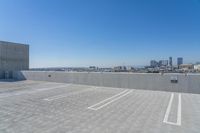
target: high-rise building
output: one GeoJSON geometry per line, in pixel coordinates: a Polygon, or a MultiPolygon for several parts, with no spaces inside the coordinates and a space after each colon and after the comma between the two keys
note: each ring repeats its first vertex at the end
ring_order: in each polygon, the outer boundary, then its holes
{"type": "Polygon", "coordinates": [[[172,57],[169,57],[169,66],[172,67],[173,65],[172,57]]]}
{"type": "Polygon", "coordinates": [[[159,62],[159,66],[168,66],[168,60],[160,60],[159,62]]]}
{"type": "Polygon", "coordinates": [[[151,60],[150,62],[150,66],[153,67],[157,67],[158,66],[158,62],[155,60],[151,60]]]}
{"type": "Polygon", "coordinates": [[[114,67],[114,71],[117,72],[123,72],[127,71],[127,70],[126,66],[116,66],[118,67],[114,67]]]}
{"type": "Polygon", "coordinates": [[[179,67],[182,63],[183,65],[183,58],[182,57],[178,57],[177,60],[177,64],[179,67]]]}

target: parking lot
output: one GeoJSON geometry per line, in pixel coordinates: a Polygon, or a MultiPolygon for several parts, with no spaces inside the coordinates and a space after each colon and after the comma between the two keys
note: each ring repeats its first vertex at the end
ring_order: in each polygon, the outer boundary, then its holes
{"type": "Polygon", "coordinates": [[[0,81],[0,132],[5,133],[69,133],[146,133],[199,133],[200,129],[200,94],[177,93],[173,92],[156,91],[133,89],[101,87],[71,84],[36,81],[30,81],[0,81]]]}

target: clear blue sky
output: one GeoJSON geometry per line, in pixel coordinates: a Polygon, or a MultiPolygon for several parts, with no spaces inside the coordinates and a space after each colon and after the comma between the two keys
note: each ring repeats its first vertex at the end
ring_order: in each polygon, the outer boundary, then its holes
{"type": "Polygon", "coordinates": [[[200,61],[200,0],[0,0],[0,40],[24,43],[30,44],[30,67],[80,66],[87,66],[91,65],[104,66],[127,65],[144,65],[149,64],[149,60],[154,59],[168,59],[169,56],[176,58],[180,56],[184,57],[185,63],[200,61]]]}

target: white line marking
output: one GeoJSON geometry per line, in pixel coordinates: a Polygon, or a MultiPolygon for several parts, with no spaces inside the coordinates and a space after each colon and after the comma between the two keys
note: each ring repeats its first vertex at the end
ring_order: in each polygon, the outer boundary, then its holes
{"type": "Polygon", "coordinates": [[[106,101],[116,97],[124,93],[128,92],[128,90],[124,90],[126,91],[123,91],[113,96],[102,101],[89,107],[87,108],[91,108],[90,107],[93,108],[93,107],[98,105],[106,101]]]}
{"type": "Polygon", "coordinates": [[[71,95],[79,94],[79,93],[91,91],[97,88],[98,87],[93,87],[89,89],[80,90],[82,91],[77,91],[65,94],[58,95],[47,98],[43,99],[43,100],[47,101],[51,101],[59,99],[64,98],[71,95]]]}
{"type": "Polygon", "coordinates": [[[182,105],[181,100],[181,94],[179,94],[179,101],[178,106],[177,119],[177,125],[181,125],[181,115],[182,109],[181,111],[182,106],[181,108],[182,105]]]}
{"type": "Polygon", "coordinates": [[[95,110],[95,111],[100,109],[112,103],[117,100],[118,100],[123,97],[127,95],[133,91],[131,90],[126,90],[122,92],[109,98],[102,101],[96,104],[89,107],[88,108],[88,109],[95,110]],[[98,106],[99,105],[101,106],[98,106]]]}
{"type": "Polygon", "coordinates": [[[168,106],[165,114],[164,121],[162,122],[167,123],[170,112],[172,103],[174,97],[174,93],[172,93],[170,98],[168,106]]]}
{"type": "Polygon", "coordinates": [[[165,115],[163,122],[164,123],[177,126],[181,126],[181,94],[179,94],[178,103],[177,119],[177,122],[176,123],[172,122],[169,122],[168,120],[171,109],[172,104],[174,97],[174,93],[172,93],[170,98],[169,102],[165,115]]]}

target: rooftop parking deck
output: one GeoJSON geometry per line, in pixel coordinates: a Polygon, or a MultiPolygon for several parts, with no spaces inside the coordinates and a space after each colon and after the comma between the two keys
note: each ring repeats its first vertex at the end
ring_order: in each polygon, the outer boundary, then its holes
{"type": "Polygon", "coordinates": [[[157,91],[134,89],[117,88],[81,85],[62,83],[57,83],[42,81],[34,81],[28,80],[24,81],[6,81],[0,81],[0,132],[5,133],[53,133],[57,132],[62,133],[140,133],[199,133],[200,129],[200,94],[196,94],[172,92],[157,91]]]}

